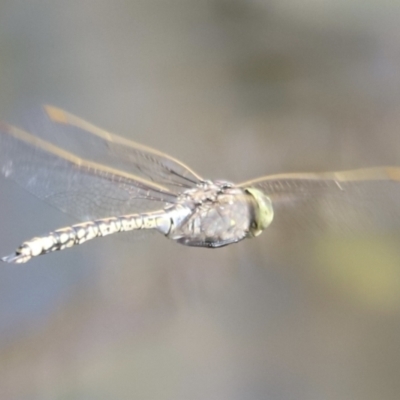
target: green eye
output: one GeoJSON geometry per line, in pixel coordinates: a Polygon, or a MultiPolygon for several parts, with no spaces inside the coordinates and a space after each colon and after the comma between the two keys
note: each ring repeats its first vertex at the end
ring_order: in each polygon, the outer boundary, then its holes
{"type": "Polygon", "coordinates": [[[247,188],[246,190],[255,200],[255,218],[251,225],[251,235],[258,236],[265,228],[269,226],[273,219],[273,210],[272,203],[269,197],[259,190],[254,188],[247,188]]]}

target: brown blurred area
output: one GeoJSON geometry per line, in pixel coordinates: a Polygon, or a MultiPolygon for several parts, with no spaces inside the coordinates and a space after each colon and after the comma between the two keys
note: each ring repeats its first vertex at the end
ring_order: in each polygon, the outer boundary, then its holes
{"type": "MultiPolygon", "coordinates": [[[[313,232],[298,226],[287,226],[280,232],[272,226],[261,237],[215,251],[182,247],[154,234],[137,241],[133,235],[111,237],[19,266],[2,265],[0,271],[0,399],[37,399],[272,399],[277,400],[398,399],[400,390],[400,256],[400,222],[398,231],[339,234],[313,232]]],[[[207,178],[221,178],[239,182],[267,174],[283,172],[340,170],[380,165],[400,165],[400,4],[392,1],[198,0],[103,1],[0,0],[0,118],[16,124],[30,108],[46,103],[66,109],[106,129],[173,155],[207,178]]],[[[75,221],[44,204],[3,178],[0,182],[0,255],[9,254],[21,241],[75,221]]]]}

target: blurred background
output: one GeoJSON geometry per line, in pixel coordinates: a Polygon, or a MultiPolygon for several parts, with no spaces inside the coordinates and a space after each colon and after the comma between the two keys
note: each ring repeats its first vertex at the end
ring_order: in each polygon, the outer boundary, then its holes
{"type": "MultiPolygon", "coordinates": [[[[283,399],[398,399],[400,390],[400,282],[399,217],[396,229],[341,234],[289,225],[280,230],[279,221],[259,238],[215,251],[182,247],[155,234],[138,241],[132,235],[109,237],[63,252],[37,258],[24,266],[0,265],[0,399],[37,399],[283,399]]],[[[400,3],[395,1],[351,0],[149,0],[93,0],[58,2],[47,0],[0,0],[0,118],[18,125],[27,110],[45,103],[61,107],[106,129],[173,155],[207,178],[222,178],[238,182],[264,175],[283,172],[337,170],[380,165],[400,165],[400,3]]],[[[0,255],[9,254],[22,240],[76,222],[2,178],[0,182],[0,255]]]]}

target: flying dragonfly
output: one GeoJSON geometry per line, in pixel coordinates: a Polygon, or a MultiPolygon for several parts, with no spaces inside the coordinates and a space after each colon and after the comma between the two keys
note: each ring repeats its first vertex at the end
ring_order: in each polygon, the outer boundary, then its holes
{"type": "Polygon", "coordinates": [[[206,180],[183,163],[164,153],[105,131],[63,110],[50,106],[44,106],[41,114],[36,120],[41,127],[34,133],[0,122],[0,166],[2,175],[12,180],[40,199],[83,222],[56,230],[47,234],[26,241],[2,261],[10,263],[25,263],[34,257],[78,245],[95,238],[121,232],[141,230],[154,230],[179,243],[189,246],[217,248],[258,236],[274,221],[296,219],[301,215],[305,221],[322,220],[338,220],[340,212],[338,204],[346,204],[350,213],[345,214],[345,223],[351,223],[353,215],[372,220],[377,207],[386,208],[384,203],[376,202],[376,197],[385,189],[400,190],[400,167],[380,167],[340,172],[279,174],[262,177],[237,184],[222,180],[206,180]],[[372,207],[365,209],[364,204],[368,204],[372,207]]]}

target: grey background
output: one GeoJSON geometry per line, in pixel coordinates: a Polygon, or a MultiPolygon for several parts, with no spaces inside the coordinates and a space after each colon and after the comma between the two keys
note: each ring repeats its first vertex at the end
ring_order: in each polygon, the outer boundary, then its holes
{"type": "MultiPolygon", "coordinates": [[[[398,399],[400,360],[400,254],[398,248],[399,230],[389,233],[336,234],[315,232],[294,226],[280,232],[272,227],[262,237],[215,251],[185,248],[154,234],[139,241],[131,235],[100,240],[20,266],[0,265],[0,399],[364,399],[398,399]]],[[[17,124],[30,108],[46,103],[64,108],[102,127],[175,156],[206,177],[242,181],[262,175],[283,172],[336,170],[378,165],[400,165],[400,81],[400,3],[392,1],[320,1],[215,0],[85,1],[0,0],[0,118],[17,124]]],[[[7,255],[23,240],[75,221],[33,198],[11,182],[0,179],[0,255],[7,255]]]]}

